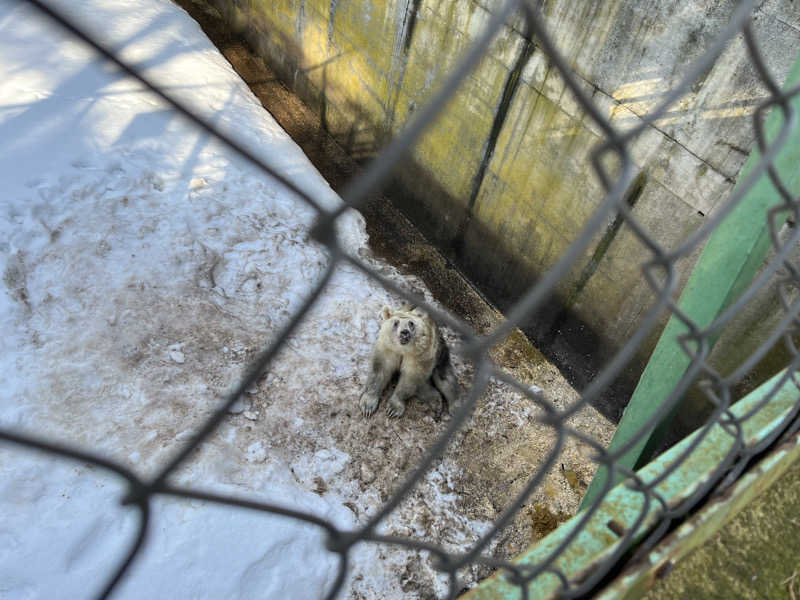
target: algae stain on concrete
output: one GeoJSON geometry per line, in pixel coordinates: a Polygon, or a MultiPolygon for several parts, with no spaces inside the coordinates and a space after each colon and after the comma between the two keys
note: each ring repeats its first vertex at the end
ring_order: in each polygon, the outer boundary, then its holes
{"type": "MultiPolygon", "coordinates": [[[[575,302],[589,280],[596,271],[603,258],[616,237],[624,221],[623,213],[618,213],[598,243],[590,259],[585,266],[564,303],[565,308],[570,308],[575,302]]],[[[634,180],[626,193],[623,202],[632,210],[638,201],[647,182],[646,172],[642,171],[634,180]]]]}
{"type": "Polygon", "coordinates": [[[513,67],[509,73],[504,85],[501,97],[495,113],[487,140],[484,144],[478,169],[474,177],[465,215],[452,243],[455,255],[463,260],[464,248],[464,236],[473,215],[474,207],[488,168],[492,160],[498,140],[519,85],[522,72],[525,68],[534,52],[535,47],[531,38],[526,38],[513,67]]]}
{"type": "Polygon", "coordinates": [[[400,98],[400,92],[403,86],[411,47],[418,16],[421,6],[421,0],[408,0],[404,3],[398,3],[397,8],[396,25],[394,29],[394,40],[391,57],[392,66],[389,75],[390,90],[386,102],[386,110],[387,116],[385,126],[386,131],[392,131],[394,126],[397,104],[400,98]]]}
{"type": "Polygon", "coordinates": [[[330,13],[328,28],[328,38],[329,48],[333,41],[335,22],[335,18],[338,5],[338,0],[330,0],[330,4],[329,15],[330,13]]]}

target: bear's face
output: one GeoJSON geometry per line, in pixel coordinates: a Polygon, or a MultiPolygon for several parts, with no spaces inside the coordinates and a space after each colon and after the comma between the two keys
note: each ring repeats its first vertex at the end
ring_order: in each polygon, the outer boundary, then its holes
{"type": "Polygon", "coordinates": [[[393,334],[397,339],[400,345],[406,345],[411,342],[420,327],[418,320],[419,319],[411,318],[394,317],[392,320],[392,324],[393,334]]]}
{"type": "Polygon", "coordinates": [[[427,315],[418,309],[394,311],[385,306],[382,312],[384,320],[381,329],[384,336],[397,350],[403,352],[421,344],[426,345],[431,326],[427,315]]]}

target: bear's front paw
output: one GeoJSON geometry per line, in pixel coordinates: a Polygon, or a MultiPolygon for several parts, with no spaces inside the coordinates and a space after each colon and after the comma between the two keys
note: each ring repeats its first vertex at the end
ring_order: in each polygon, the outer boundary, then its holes
{"type": "Polygon", "coordinates": [[[405,409],[405,404],[401,401],[393,398],[388,402],[387,411],[387,415],[391,418],[397,418],[401,417],[404,413],[405,409]]]}
{"type": "Polygon", "coordinates": [[[362,414],[366,417],[371,416],[375,411],[378,405],[379,401],[379,397],[375,395],[372,395],[364,391],[361,396],[359,402],[360,407],[362,414]]]}

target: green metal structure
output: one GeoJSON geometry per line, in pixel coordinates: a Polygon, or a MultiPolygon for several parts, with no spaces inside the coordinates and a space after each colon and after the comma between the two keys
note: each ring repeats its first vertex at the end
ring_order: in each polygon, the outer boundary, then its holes
{"type": "MultiPolygon", "coordinates": [[[[646,507],[644,495],[622,483],[604,497],[599,507],[577,536],[555,560],[554,564],[571,580],[580,580],[581,576],[592,572],[598,563],[618,549],[622,535],[633,527],[642,512],[647,513],[633,536],[634,541],[640,540],[659,522],[661,505],[653,501],[646,507]]],[[[703,440],[678,469],[663,480],[656,488],[668,506],[674,506],[688,498],[714,474],[723,458],[735,444],[735,438],[721,425],[717,423],[711,426],[703,440]]],[[[789,377],[772,399],[743,422],[743,439],[748,446],[754,446],[782,426],[800,398],[800,390],[789,377]]],[[[667,561],[674,559],[675,554],[657,547],[648,554],[644,567],[626,577],[625,582],[603,592],[605,598],[638,597],[628,593],[632,590],[641,590],[653,573],[667,561]]],[[[715,507],[720,512],[705,516],[702,521],[718,528],[740,508],[765,483],[752,473],[740,480],[733,492],[725,497],[727,504],[715,507]]],[[[538,565],[546,561],[574,528],[579,527],[586,511],[582,511],[513,561],[518,564],[538,565]]],[[[511,582],[506,573],[497,573],[463,596],[463,600],[509,600],[522,598],[520,586],[511,582]]],[[[800,457],[800,437],[796,433],[778,452],[764,459],[756,472],[768,474],[773,480],[800,457]]],[[[636,473],[645,482],[653,481],[681,456],[703,429],[688,437],[636,473]]],[[[743,417],[756,408],[785,375],[782,371],[732,407],[730,412],[736,417],[743,417]]],[[[528,584],[529,599],[557,598],[561,585],[559,578],[550,573],[544,573],[528,584]]],[[[682,548],[687,552],[702,540],[693,527],[693,545],[685,544],[682,548]]],[[[705,527],[698,532],[706,537],[716,530],[705,527]]]]}

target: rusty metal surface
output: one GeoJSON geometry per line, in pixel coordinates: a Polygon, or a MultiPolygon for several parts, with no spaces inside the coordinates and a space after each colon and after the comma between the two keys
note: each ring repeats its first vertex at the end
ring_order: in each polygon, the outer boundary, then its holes
{"type": "MultiPolygon", "coordinates": [[[[596,571],[607,557],[618,549],[627,535],[637,543],[653,532],[669,508],[679,507],[716,480],[719,465],[736,441],[724,425],[711,424],[706,431],[699,430],[637,472],[638,482],[626,481],[608,493],[586,523],[582,523],[586,510],[576,516],[518,558],[517,565],[538,564],[560,546],[577,529],[581,530],[560,553],[553,565],[569,580],[576,581],[596,571]],[[636,489],[644,485],[655,485],[660,502],[648,502],[646,495],[636,489]],[[664,473],[677,464],[678,468],[665,477],[664,473]]],[[[746,473],[737,483],[677,530],[665,544],[648,553],[632,567],[629,575],[618,578],[612,586],[603,591],[602,598],[635,597],[643,585],[669,562],[677,559],[716,531],[752,497],[776,478],[799,456],[798,437],[796,433],[792,440],[783,444],[756,468],[746,473]]],[[[787,380],[785,372],[777,375],[732,407],[731,417],[742,421],[742,435],[747,447],[755,448],[772,437],[800,400],[800,392],[794,382],[787,380]],[[781,386],[767,403],[763,402],[776,385],[781,386]]],[[[464,596],[464,600],[510,599],[523,597],[520,587],[503,574],[498,574],[464,596]]],[[[562,581],[552,573],[544,573],[530,582],[527,590],[528,598],[542,599],[559,597],[562,581]]]]}

